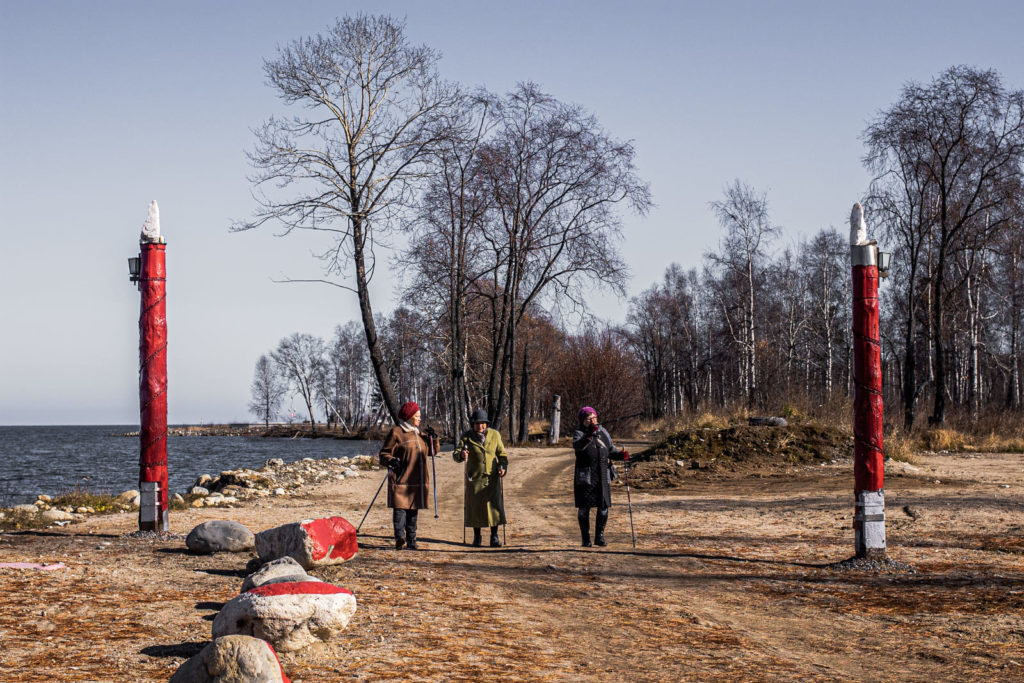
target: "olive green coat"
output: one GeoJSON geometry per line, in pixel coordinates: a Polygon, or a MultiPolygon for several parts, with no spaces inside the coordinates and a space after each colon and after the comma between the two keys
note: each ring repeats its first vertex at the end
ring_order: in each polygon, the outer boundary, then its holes
{"type": "Polygon", "coordinates": [[[464,526],[477,528],[497,526],[506,523],[501,479],[498,474],[498,468],[507,470],[508,461],[500,434],[497,430],[487,428],[482,444],[474,438],[472,431],[467,431],[456,445],[452,458],[457,462],[462,462],[461,453],[464,446],[468,452],[465,468],[465,489],[464,526]]]}

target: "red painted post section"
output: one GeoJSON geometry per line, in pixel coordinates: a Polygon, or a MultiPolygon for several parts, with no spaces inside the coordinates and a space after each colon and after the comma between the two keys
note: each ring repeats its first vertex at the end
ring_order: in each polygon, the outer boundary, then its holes
{"type": "Polygon", "coordinates": [[[854,424],[855,442],[854,453],[855,493],[881,490],[884,485],[883,458],[883,411],[879,324],[878,279],[877,265],[853,266],[854,379],[855,383],[854,408],[855,415],[854,424]]]}
{"type": "Polygon", "coordinates": [[[140,508],[140,530],[168,531],[168,518],[167,423],[167,345],[165,243],[141,243],[139,288],[141,292],[140,337],[140,487],[147,482],[156,482],[158,486],[159,507],[156,521],[143,520],[143,512],[140,508]]]}
{"type": "Polygon", "coordinates": [[[855,544],[856,556],[883,560],[885,553],[883,422],[882,378],[879,327],[878,272],[878,249],[873,239],[868,241],[861,205],[856,204],[851,215],[851,254],[853,287],[854,415],[855,544]]]}

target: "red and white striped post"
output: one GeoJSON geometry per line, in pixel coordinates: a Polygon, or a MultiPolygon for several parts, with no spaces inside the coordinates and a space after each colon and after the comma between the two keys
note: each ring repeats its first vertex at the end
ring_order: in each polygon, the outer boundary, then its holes
{"type": "Polygon", "coordinates": [[[878,248],[875,240],[869,240],[861,204],[856,202],[851,213],[851,254],[853,287],[854,397],[854,437],[855,512],[854,523],[856,556],[871,559],[886,559],[884,491],[882,379],[879,326],[878,280],[879,276],[878,248]]]}
{"type": "Polygon", "coordinates": [[[140,463],[139,476],[140,494],[139,529],[143,531],[169,531],[168,511],[169,507],[167,457],[167,346],[165,242],[160,234],[158,208],[155,200],[150,203],[148,216],[143,226],[140,242],[140,258],[137,280],[141,296],[141,311],[139,321],[140,385],[140,463]]]}

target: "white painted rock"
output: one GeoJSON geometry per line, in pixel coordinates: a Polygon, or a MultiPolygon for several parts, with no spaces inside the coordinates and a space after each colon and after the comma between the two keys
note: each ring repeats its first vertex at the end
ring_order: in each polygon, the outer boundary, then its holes
{"type": "Polygon", "coordinates": [[[320,580],[308,576],[302,566],[294,559],[286,556],[269,562],[263,565],[256,571],[250,574],[244,579],[241,589],[242,593],[256,587],[285,577],[302,576],[307,576],[309,580],[320,580]]]}
{"type": "Polygon", "coordinates": [[[358,548],[355,529],[347,520],[338,516],[282,525],[256,534],[255,545],[260,561],[264,563],[284,557],[289,556],[296,560],[306,571],[317,566],[340,564],[354,557],[358,548]]]}
{"type": "Polygon", "coordinates": [[[265,641],[245,635],[229,635],[215,640],[196,655],[182,664],[170,679],[170,683],[290,683],[289,678],[285,676],[273,647],[265,641]]]}
{"type": "Polygon", "coordinates": [[[69,521],[77,518],[75,515],[58,509],[50,509],[41,513],[41,518],[46,522],[51,523],[59,521],[69,521]]]}
{"type": "Polygon", "coordinates": [[[219,552],[241,552],[252,549],[254,545],[254,534],[246,527],[238,522],[227,520],[212,520],[196,525],[186,538],[186,545],[192,552],[204,554],[219,552]]]}
{"type": "Polygon", "coordinates": [[[305,581],[274,583],[256,587],[228,601],[214,619],[212,633],[214,638],[234,634],[250,635],[268,641],[282,652],[300,650],[316,642],[327,642],[345,629],[356,610],[356,600],[349,590],[324,582],[305,581]]]}

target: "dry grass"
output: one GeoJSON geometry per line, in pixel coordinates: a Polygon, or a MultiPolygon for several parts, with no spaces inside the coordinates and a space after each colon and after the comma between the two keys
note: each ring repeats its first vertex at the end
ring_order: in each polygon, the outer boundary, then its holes
{"type": "Polygon", "coordinates": [[[102,493],[93,493],[85,489],[77,487],[70,491],[64,492],[54,497],[50,505],[57,508],[68,506],[75,507],[90,507],[98,514],[106,514],[124,511],[132,507],[112,494],[102,493]]]}
{"type": "Polygon", "coordinates": [[[913,455],[920,450],[917,441],[901,430],[898,430],[884,436],[884,452],[886,456],[898,461],[914,465],[919,464],[918,459],[913,455]]]}

